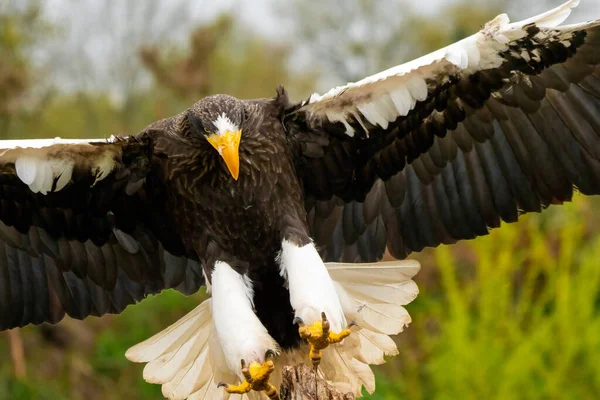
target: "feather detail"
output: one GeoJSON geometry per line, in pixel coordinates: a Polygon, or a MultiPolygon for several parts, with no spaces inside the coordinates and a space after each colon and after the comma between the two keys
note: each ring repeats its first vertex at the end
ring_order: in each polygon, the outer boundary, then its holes
{"type": "Polygon", "coordinates": [[[148,362],[156,359],[158,355],[164,354],[177,347],[180,342],[182,337],[190,336],[190,332],[194,332],[203,327],[210,326],[212,318],[211,305],[211,300],[207,299],[185,316],[164,330],[148,339],[130,348],[125,354],[126,358],[133,362],[148,362]]]}
{"type": "Polygon", "coordinates": [[[144,369],[144,379],[151,383],[160,383],[171,380],[178,384],[183,380],[184,376],[179,375],[182,373],[186,373],[188,368],[198,359],[205,360],[207,355],[205,349],[210,331],[200,326],[195,333],[177,349],[162,355],[162,356],[148,363],[144,369]]]}
{"type": "Polygon", "coordinates": [[[418,288],[412,279],[418,272],[420,268],[419,262],[412,260],[366,264],[352,264],[330,263],[326,264],[334,283],[347,320],[356,322],[359,326],[353,329],[354,333],[340,345],[325,350],[320,370],[324,377],[335,385],[339,391],[350,391],[360,398],[363,385],[370,394],[375,390],[375,380],[369,365],[378,365],[385,362],[385,356],[398,355],[398,350],[390,335],[399,334],[410,321],[410,317],[403,306],[413,300],[418,293],[418,288]]]}
{"type": "Polygon", "coordinates": [[[184,317],[158,334],[131,348],[126,352],[126,356],[130,361],[148,363],[144,369],[144,379],[149,382],[163,384],[163,395],[171,400],[188,398],[207,399],[217,398],[216,384],[211,384],[215,379],[215,370],[212,366],[212,359],[220,359],[213,354],[216,346],[208,347],[213,335],[214,326],[212,322],[211,299],[207,299],[184,317]]]}
{"type": "Polygon", "coordinates": [[[55,139],[51,141],[46,140],[0,141],[0,154],[4,163],[8,164],[13,163],[17,175],[22,182],[29,186],[30,190],[35,193],[47,194],[60,191],[72,181],[75,167],[88,171],[94,179],[92,186],[108,177],[118,166],[121,156],[118,148],[111,146],[102,146],[106,141],[96,143],[92,146],[93,141],[76,141],[72,143],[55,139]]]}
{"type": "MultiPolygon", "coordinates": [[[[398,349],[389,335],[400,333],[411,320],[403,306],[416,297],[418,289],[412,279],[420,269],[419,263],[412,260],[368,264],[325,264],[333,281],[347,320],[359,323],[352,335],[339,345],[325,349],[319,372],[341,392],[351,392],[360,397],[363,385],[370,394],[375,390],[375,378],[369,366],[385,363],[385,356],[398,355],[398,349]]],[[[211,299],[207,299],[187,315],[163,331],[128,350],[126,356],[130,361],[148,363],[144,370],[144,378],[149,382],[162,384],[163,395],[171,400],[190,399],[198,400],[217,399],[228,399],[229,395],[216,387],[216,382],[237,382],[239,371],[230,371],[215,331],[211,308],[211,299]]],[[[308,345],[303,345],[292,351],[286,351],[278,356],[270,382],[278,387],[281,382],[282,366],[308,362],[308,345]]],[[[240,398],[250,400],[263,400],[267,397],[260,393],[250,393],[240,398]]]]}
{"type": "Polygon", "coordinates": [[[512,29],[519,28],[525,25],[533,23],[540,27],[548,28],[552,28],[556,27],[565,21],[571,13],[573,8],[576,8],[579,4],[581,0],[570,0],[560,6],[536,16],[517,23],[510,24],[508,28],[512,29]]]}
{"type": "MultiPolygon", "coordinates": [[[[374,127],[380,126],[385,131],[390,123],[405,116],[414,109],[416,103],[425,101],[429,96],[428,86],[439,87],[453,78],[472,75],[480,71],[495,69],[507,62],[539,60],[539,53],[531,52],[519,40],[536,36],[535,29],[542,30],[539,36],[543,38],[548,46],[554,43],[559,43],[563,46],[570,47],[574,31],[579,31],[598,25],[598,20],[569,26],[559,26],[579,3],[579,0],[569,0],[564,4],[552,10],[525,20],[511,23],[506,14],[501,14],[488,23],[478,32],[464,39],[412,61],[389,69],[355,82],[334,88],[323,95],[313,94],[301,109],[313,117],[322,116],[332,122],[342,122],[350,136],[354,135],[356,126],[352,127],[351,123],[353,118],[359,121],[362,116],[374,127]],[[396,110],[396,114],[389,114],[387,98],[391,98],[396,110]]],[[[369,137],[370,131],[365,128],[365,136],[369,137]]]]}
{"type": "Polygon", "coordinates": [[[320,367],[320,371],[326,380],[332,384],[341,392],[351,392],[357,397],[361,396],[362,386],[371,394],[375,389],[375,378],[373,373],[368,364],[362,362],[350,355],[350,352],[346,351],[343,346],[332,346],[323,351],[323,356],[320,367]]]}

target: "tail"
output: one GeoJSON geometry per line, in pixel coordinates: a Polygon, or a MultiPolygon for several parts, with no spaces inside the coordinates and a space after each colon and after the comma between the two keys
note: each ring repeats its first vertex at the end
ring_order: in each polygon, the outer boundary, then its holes
{"type": "Polygon", "coordinates": [[[143,373],[144,379],[150,383],[162,384],[162,392],[165,397],[174,400],[192,399],[197,400],[228,399],[229,395],[217,387],[218,381],[232,382],[237,380],[237,375],[228,370],[220,345],[217,341],[212,320],[211,299],[207,299],[184,317],[166,329],[143,342],[129,349],[124,356],[132,362],[147,363],[143,373]]]}
{"type": "MultiPolygon", "coordinates": [[[[399,334],[412,320],[403,306],[411,302],[418,295],[418,288],[412,279],[420,269],[419,263],[413,260],[370,264],[326,264],[333,280],[347,320],[356,322],[359,327],[353,328],[354,333],[340,345],[325,350],[320,369],[325,379],[335,385],[339,391],[352,392],[359,398],[363,385],[370,394],[375,390],[375,378],[369,366],[385,363],[384,357],[399,354],[391,335],[399,334]]],[[[228,371],[220,345],[216,340],[212,321],[211,300],[207,299],[195,309],[171,326],[154,336],[128,350],[126,356],[130,361],[147,363],[143,375],[145,380],[151,383],[162,384],[162,395],[172,400],[195,399],[228,399],[229,395],[217,387],[217,382],[236,382],[238,371],[228,371]]],[[[276,365],[289,365],[308,360],[308,347],[304,346],[295,351],[282,353],[276,365]]],[[[272,383],[277,384],[280,379],[279,367],[273,375],[272,383]]],[[[249,398],[262,398],[257,394],[252,394],[249,398]]]]}
{"type": "Polygon", "coordinates": [[[398,355],[398,350],[395,343],[389,336],[399,334],[411,321],[410,315],[403,306],[415,299],[418,294],[418,287],[412,279],[420,269],[420,264],[413,260],[407,260],[370,264],[327,264],[328,270],[334,282],[347,320],[357,322],[353,334],[340,345],[325,349],[320,370],[326,379],[343,392],[352,392],[357,397],[361,396],[362,385],[371,394],[375,389],[375,378],[369,365],[379,365],[385,362],[384,357],[398,355]]]}

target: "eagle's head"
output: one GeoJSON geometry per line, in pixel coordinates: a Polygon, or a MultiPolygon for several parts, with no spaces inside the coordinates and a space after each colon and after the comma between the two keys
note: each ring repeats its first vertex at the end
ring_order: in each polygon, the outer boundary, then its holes
{"type": "Polygon", "coordinates": [[[187,116],[191,129],[194,134],[202,135],[219,153],[224,160],[229,171],[234,179],[237,180],[239,175],[239,145],[242,133],[242,127],[245,117],[245,110],[243,102],[236,98],[228,95],[219,94],[217,95],[209,96],[195,103],[188,111],[187,116]]]}

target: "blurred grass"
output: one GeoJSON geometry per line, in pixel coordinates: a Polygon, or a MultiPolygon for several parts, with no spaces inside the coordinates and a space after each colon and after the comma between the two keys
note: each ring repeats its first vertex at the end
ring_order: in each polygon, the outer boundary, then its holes
{"type": "MultiPolygon", "coordinates": [[[[519,224],[506,225],[485,237],[454,248],[441,247],[432,252],[439,278],[421,284],[421,295],[408,307],[414,321],[407,331],[399,336],[400,356],[386,367],[379,370],[378,389],[371,399],[596,399],[600,390],[600,238],[596,214],[592,210],[597,200],[577,196],[575,203],[550,210],[546,214],[525,216],[519,224]]],[[[435,266],[423,264],[424,271],[435,266]]]]}

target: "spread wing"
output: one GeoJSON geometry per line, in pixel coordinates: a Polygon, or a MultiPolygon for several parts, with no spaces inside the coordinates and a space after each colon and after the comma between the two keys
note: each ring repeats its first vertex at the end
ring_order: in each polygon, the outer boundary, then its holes
{"type": "Polygon", "coordinates": [[[37,140],[15,143],[0,141],[0,330],[46,322],[56,323],[66,315],[83,320],[88,315],[100,316],[107,313],[119,313],[126,307],[166,288],[174,288],[186,294],[194,293],[203,283],[201,265],[188,257],[167,212],[163,186],[153,171],[151,142],[144,139],[129,138],[95,143],[57,144],[41,143],[42,148],[23,148],[1,149],[15,145],[41,145],[37,140]]]}
{"type": "Polygon", "coordinates": [[[559,27],[579,1],[570,1],[559,8],[522,22],[510,23],[505,15],[498,16],[475,35],[419,59],[348,85],[334,89],[322,96],[314,95],[286,117],[288,131],[297,152],[297,170],[304,184],[309,224],[312,234],[326,261],[369,262],[381,259],[387,247],[394,257],[403,258],[413,251],[487,234],[490,227],[498,227],[501,221],[514,222],[522,212],[538,212],[549,205],[571,200],[574,188],[586,194],[600,194],[600,21],[559,27]]]}

